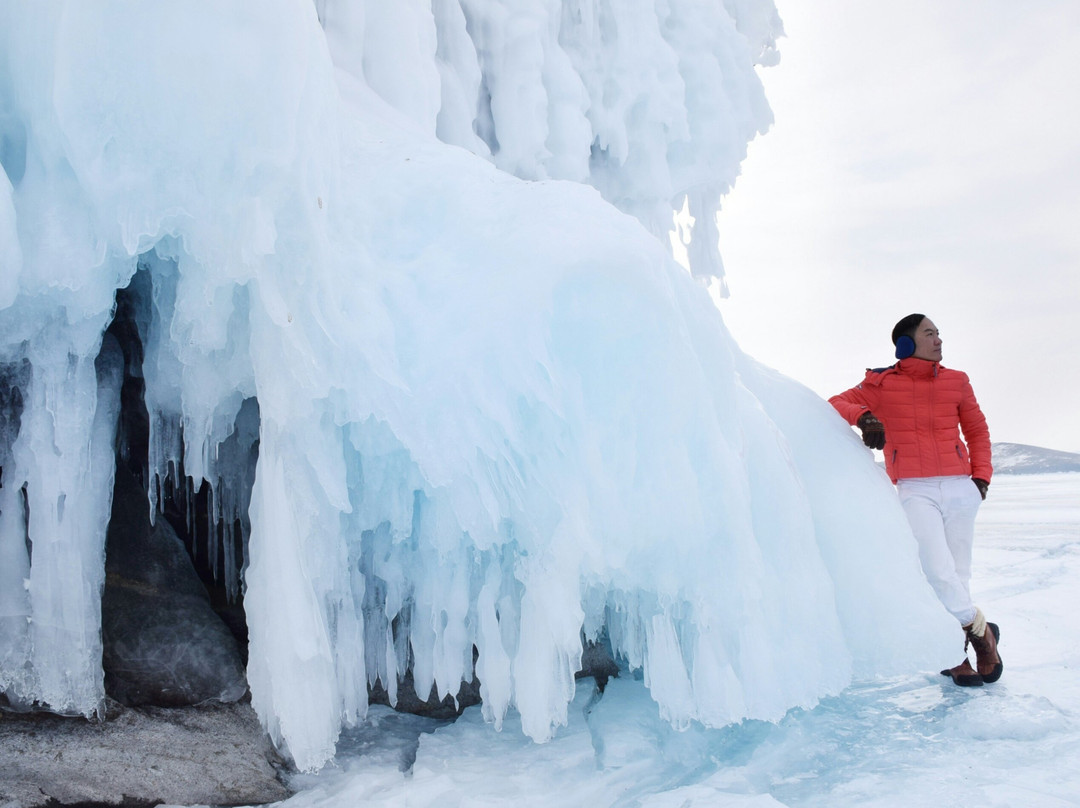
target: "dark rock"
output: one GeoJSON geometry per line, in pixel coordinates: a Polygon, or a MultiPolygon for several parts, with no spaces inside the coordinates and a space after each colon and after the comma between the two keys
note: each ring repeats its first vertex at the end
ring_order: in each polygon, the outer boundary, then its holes
{"type": "Polygon", "coordinates": [[[234,636],[210,607],[209,598],[192,565],[183,544],[165,519],[159,518],[152,528],[149,522],[147,498],[130,471],[118,465],[106,551],[106,581],[102,604],[103,665],[107,695],[126,705],[180,706],[198,704],[211,700],[230,702],[241,698],[247,690],[245,672],[234,636]]]}
{"type": "Polygon", "coordinates": [[[112,701],[102,722],[43,713],[17,714],[0,712],[0,805],[16,805],[22,808],[93,803],[104,805],[254,805],[287,799],[291,793],[278,777],[284,767],[248,703],[212,704],[201,707],[128,709],[112,701]]]}
{"type": "Polygon", "coordinates": [[[433,685],[427,699],[420,699],[416,692],[411,669],[399,678],[396,703],[391,706],[388,693],[379,682],[369,688],[369,703],[390,706],[397,711],[434,719],[454,719],[466,708],[480,703],[480,683],[475,677],[468,683],[462,681],[456,699],[449,695],[442,699],[438,697],[437,688],[433,685]]]}
{"type": "Polygon", "coordinates": [[[609,678],[618,676],[619,668],[613,657],[609,642],[605,634],[596,641],[583,641],[582,669],[576,674],[576,678],[593,677],[602,693],[609,678]]]}
{"type": "MultiPolygon", "coordinates": [[[[481,703],[479,680],[474,676],[470,682],[462,682],[455,699],[449,695],[439,700],[436,686],[432,687],[427,699],[421,699],[416,692],[411,667],[403,677],[399,677],[396,703],[391,706],[388,693],[379,681],[369,688],[369,703],[390,706],[397,711],[437,719],[452,719],[459,715],[465,708],[481,703]]],[[[618,676],[619,668],[613,657],[605,635],[595,641],[583,641],[583,650],[580,670],[576,675],[576,679],[594,677],[600,692],[604,690],[609,678],[618,676]]],[[[473,660],[475,666],[477,653],[474,647],[473,660]]]]}

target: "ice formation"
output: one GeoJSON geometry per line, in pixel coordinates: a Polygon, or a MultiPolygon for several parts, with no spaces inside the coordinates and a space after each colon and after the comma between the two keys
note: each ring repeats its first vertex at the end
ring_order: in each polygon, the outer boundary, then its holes
{"type": "Polygon", "coordinates": [[[498,726],[513,707],[526,734],[543,741],[566,719],[584,639],[606,638],[627,667],[640,670],[665,719],[718,726],[748,716],[772,719],[844,687],[854,675],[947,662],[954,630],[922,581],[908,531],[887,483],[848,429],[818,397],[740,354],[699,279],[721,276],[712,213],[736,176],[748,140],[770,122],[754,65],[774,61],[779,22],[770,0],[503,3],[499,0],[317,1],[157,4],[114,2],[0,4],[0,687],[8,700],[91,714],[101,702],[100,596],[122,377],[140,376],[149,420],[147,487],[152,510],[165,487],[209,485],[229,580],[243,585],[250,637],[249,683],[260,718],[302,769],[330,758],[340,727],[365,715],[369,682],[393,689],[408,666],[420,690],[452,695],[477,670],[487,720],[498,726]],[[107,333],[121,289],[133,305],[143,356],[132,368],[107,333]],[[696,220],[688,274],[665,249],[673,211],[687,199],[696,220]],[[233,552],[235,526],[248,535],[246,558],[233,552]]]}

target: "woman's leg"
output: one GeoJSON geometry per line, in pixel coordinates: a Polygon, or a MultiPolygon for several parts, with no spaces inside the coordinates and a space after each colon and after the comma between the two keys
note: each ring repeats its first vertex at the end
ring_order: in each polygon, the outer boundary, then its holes
{"type": "MultiPolygon", "coordinates": [[[[953,531],[956,535],[954,550],[946,529],[947,504],[941,478],[899,480],[897,486],[898,494],[918,544],[920,560],[925,576],[946,609],[955,616],[962,626],[970,624],[975,617],[976,609],[971,599],[968,586],[970,578],[970,537],[965,557],[962,525],[958,517],[953,518],[953,531]]],[[[973,516],[971,516],[971,534],[973,536],[973,516]]],[[[979,492],[970,484],[977,498],[979,492]]]]}

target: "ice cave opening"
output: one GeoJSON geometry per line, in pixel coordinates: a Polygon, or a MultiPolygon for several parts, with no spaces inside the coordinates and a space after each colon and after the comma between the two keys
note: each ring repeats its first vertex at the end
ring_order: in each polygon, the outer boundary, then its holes
{"type": "Polygon", "coordinates": [[[152,430],[144,373],[146,345],[162,328],[159,310],[168,276],[159,273],[156,281],[149,261],[141,259],[129,285],[116,291],[113,319],[105,332],[96,365],[107,365],[107,355],[119,351],[123,358],[115,441],[115,469],[111,516],[105,542],[105,580],[102,592],[102,658],[105,694],[124,703],[173,705],[240,698],[246,691],[247,625],[243,600],[243,569],[250,529],[246,508],[228,508],[225,503],[249,503],[258,453],[258,405],[255,397],[246,398],[238,411],[232,432],[217,450],[243,460],[228,467],[240,473],[193,480],[185,468],[184,424],[178,414],[157,410],[152,430]],[[176,450],[158,469],[149,467],[151,432],[159,440],[171,440],[176,450]]]}

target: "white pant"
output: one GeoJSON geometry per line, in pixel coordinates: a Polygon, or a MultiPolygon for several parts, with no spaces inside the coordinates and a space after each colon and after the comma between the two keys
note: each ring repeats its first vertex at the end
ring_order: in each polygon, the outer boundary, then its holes
{"type": "Polygon", "coordinates": [[[918,543],[921,566],[929,582],[946,609],[965,626],[975,619],[976,611],[969,589],[975,518],[981,501],[979,490],[970,478],[962,476],[914,478],[901,479],[896,483],[899,497],[918,543]]]}

